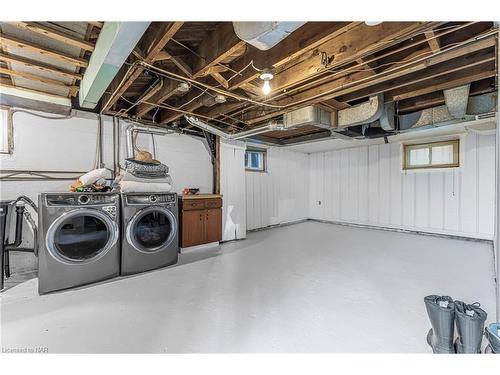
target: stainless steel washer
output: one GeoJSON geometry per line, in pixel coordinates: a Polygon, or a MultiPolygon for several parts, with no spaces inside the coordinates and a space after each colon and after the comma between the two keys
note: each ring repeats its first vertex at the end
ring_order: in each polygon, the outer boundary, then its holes
{"type": "Polygon", "coordinates": [[[122,209],[122,240],[121,263],[121,275],[127,275],[142,272],[171,265],[177,263],[179,250],[178,241],[178,216],[177,193],[121,193],[122,209]]]}
{"type": "Polygon", "coordinates": [[[39,289],[40,294],[86,284],[114,277],[119,274],[120,259],[119,236],[120,202],[118,194],[106,193],[41,193],[39,197],[39,233],[40,237],[38,265],[39,289]]]}

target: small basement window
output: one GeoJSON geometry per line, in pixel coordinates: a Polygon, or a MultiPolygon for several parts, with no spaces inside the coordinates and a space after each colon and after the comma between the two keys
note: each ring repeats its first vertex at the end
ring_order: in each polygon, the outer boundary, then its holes
{"type": "Polygon", "coordinates": [[[418,144],[404,145],[404,152],[403,169],[405,170],[418,169],[440,168],[459,167],[459,140],[451,140],[449,141],[435,142],[418,144]]]}
{"type": "Polygon", "coordinates": [[[245,153],[245,169],[248,171],[257,171],[264,172],[266,169],[266,150],[256,149],[247,149],[245,153]]]}

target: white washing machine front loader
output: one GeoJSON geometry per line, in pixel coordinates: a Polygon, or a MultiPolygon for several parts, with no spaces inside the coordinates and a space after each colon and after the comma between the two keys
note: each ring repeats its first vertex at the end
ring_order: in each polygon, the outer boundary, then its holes
{"type": "Polygon", "coordinates": [[[177,263],[179,250],[178,241],[178,218],[177,193],[121,193],[122,207],[122,236],[121,275],[128,275],[148,271],[177,263]]]}
{"type": "Polygon", "coordinates": [[[120,246],[119,224],[120,202],[118,194],[106,193],[44,193],[39,195],[39,257],[38,262],[39,290],[40,294],[87,284],[111,278],[119,275],[120,257],[120,246]]]}

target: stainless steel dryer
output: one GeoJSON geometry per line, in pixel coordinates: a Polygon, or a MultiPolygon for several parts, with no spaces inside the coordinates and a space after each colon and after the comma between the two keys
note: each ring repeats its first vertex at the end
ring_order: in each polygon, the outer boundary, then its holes
{"type": "Polygon", "coordinates": [[[142,272],[171,265],[177,263],[179,250],[178,239],[178,216],[177,193],[121,193],[122,207],[122,241],[121,264],[121,275],[127,275],[142,272]]]}
{"type": "Polygon", "coordinates": [[[119,237],[120,200],[118,194],[106,193],[44,193],[39,195],[39,225],[40,245],[38,262],[39,290],[40,294],[86,284],[114,277],[119,274],[120,258],[119,237]]]}

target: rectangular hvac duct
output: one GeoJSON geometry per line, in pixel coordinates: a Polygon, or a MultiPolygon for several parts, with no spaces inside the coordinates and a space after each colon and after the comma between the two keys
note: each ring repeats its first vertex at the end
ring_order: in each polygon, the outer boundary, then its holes
{"type": "Polygon", "coordinates": [[[304,22],[279,22],[275,21],[273,22],[233,22],[234,31],[239,38],[249,44],[261,50],[268,50],[276,45],[288,36],[294,31],[306,23],[304,22]]]}
{"type": "Polygon", "coordinates": [[[99,36],[82,81],[80,86],[79,101],[80,106],[86,108],[95,108],[101,97],[118,72],[127,58],[135,47],[150,24],[150,22],[105,22],[99,36]]]}
{"type": "Polygon", "coordinates": [[[286,113],[283,117],[284,127],[288,129],[296,127],[309,125],[324,128],[331,128],[331,113],[324,109],[317,106],[308,106],[303,108],[286,113]]]}

